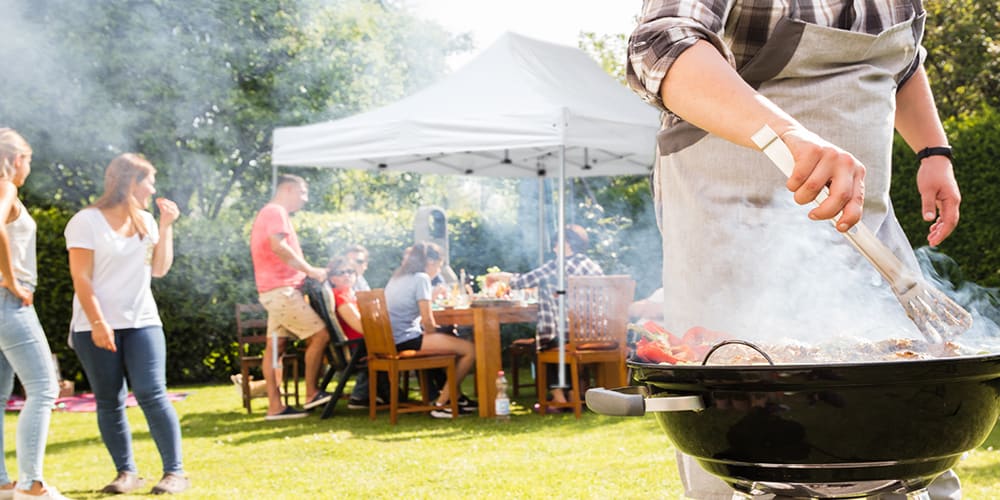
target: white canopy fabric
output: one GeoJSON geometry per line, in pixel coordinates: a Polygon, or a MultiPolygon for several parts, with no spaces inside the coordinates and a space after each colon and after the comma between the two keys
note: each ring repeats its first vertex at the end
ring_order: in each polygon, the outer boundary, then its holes
{"type": "MultiPolygon", "coordinates": [[[[302,126],[276,128],[273,137],[272,166],[331,167],[394,170],[422,173],[514,177],[559,177],[557,261],[564,264],[565,177],[604,176],[646,174],[653,169],[658,112],[608,75],[583,51],[507,32],[477,58],[434,85],[390,105],[339,120],[302,126]]],[[[559,265],[558,290],[559,367],[565,364],[565,266],[559,265]]],[[[566,387],[564,370],[559,369],[559,387],[566,387]]]]}
{"type": "Polygon", "coordinates": [[[501,177],[558,176],[559,150],[565,146],[566,177],[644,174],[650,171],[654,156],[654,140],[659,121],[657,111],[608,75],[583,50],[546,42],[507,32],[477,58],[434,85],[390,105],[339,120],[302,126],[276,128],[273,138],[273,165],[384,169],[436,174],[464,174],[501,177]]]}

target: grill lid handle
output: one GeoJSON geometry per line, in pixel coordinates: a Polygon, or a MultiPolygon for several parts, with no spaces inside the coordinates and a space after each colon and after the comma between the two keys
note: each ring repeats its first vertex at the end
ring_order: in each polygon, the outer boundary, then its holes
{"type": "Polygon", "coordinates": [[[585,397],[588,408],[599,414],[611,416],[642,416],[647,412],[678,411],[699,411],[704,409],[704,405],[700,396],[680,396],[647,398],[646,388],[633,386],[614,389],[594,388],[587,391],[585,397]]]}

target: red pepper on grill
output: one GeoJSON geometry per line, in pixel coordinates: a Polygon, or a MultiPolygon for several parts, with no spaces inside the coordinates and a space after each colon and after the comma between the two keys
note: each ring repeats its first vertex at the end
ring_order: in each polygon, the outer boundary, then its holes
{"type": "Polygon", "coordinates": [[[676,364],[679,360],[673,356],[665,349],[663,345],[658,342],[652,341],[645,337],[641,337],[637,342],[636,347],[636,355],[647,362],[656,363],[665,363],[676,364]]]}
{"type": "Polygon", "coordinates": [[[645,362],[658,363],[700,362],[711,347],[722,341],[731,338],[725,334],[699,326],[692,327],[681,337],[673,334],[655,322],[650,321],[642,324],[641,335],[636,345],[636,356],[645,362]]]}

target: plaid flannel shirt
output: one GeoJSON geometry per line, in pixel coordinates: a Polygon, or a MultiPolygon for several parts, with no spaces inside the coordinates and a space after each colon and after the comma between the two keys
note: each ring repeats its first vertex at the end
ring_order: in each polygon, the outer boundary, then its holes
{"type": "MultiPolygon", "coordinates": [[[[681,53],[699,40],[705,40],[713,44],[737,71],[751,59],[764,44],[780,18],[789,15],[793,4],[799,9],[795,17],[810,24],[872,34],[880,33],[889,27],[910,19],[918,12],[924,12],[920,2],[915,0],[796,0],[786,1],[764,0],[645,0],[639,24],[630,37],[628,46],[627,79],[629,86],[647,102],[665,111],[664,125],[669,126],[678,119],[665,108],[660,96],[660,85],[671,66],[681,53]]],[[[900,78],[900,86],[918,67],[925,53],[921,50],[911,66],[900,78]]]]}
{"type": "MultiPolygon", "coordinates": [[[[527,273],[514,276],[510,282],[510,286],[517,289],[538,287],[539,306],[536,337],[538,348],[545,348],[557,339],[556,334],[556,323],[558,304],[556,294],[556,290],[558,282],[558,262],[554,259],[548,261],[541,266],[527,273]]],[[[589,275],[603,275],[603,270],[599,265],[584,254],[575,253],[566,257],[566,276],[589,275]]]]}

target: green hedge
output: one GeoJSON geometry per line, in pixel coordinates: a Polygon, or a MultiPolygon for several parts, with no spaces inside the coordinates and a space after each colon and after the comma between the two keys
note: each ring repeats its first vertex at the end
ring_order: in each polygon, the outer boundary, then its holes
{"type": "MultiPolygon", "coordinates": [[[[170,384],[224,380],[239,369],[236,357],[234,304],[256,300],[248,242],[251,221],[231,215],[214,220],[180,218],[175,227],[175,261],[166,277],[153,280],[153,290],[165,327],[168,351],[167,372],[170,384]]],[[[366,276],[373,287],[382,287],[401,262],[403,250],[413,242],[412,210],[378,215],[355,213],[333,214],[303,213],[293,216],[306,258],[315,265],[325,265],[330,256],[340,253],[350,244],[361,243],[370,250],[370,267],[366,276]]],[[[54,352],[58,356],[64,376],[77,382],[79,388],[87,389],[86,381],[76,357],[66,342],[72,308],[73,291],[62,232],[72,213],[50,209],[31,211],[39,225],[38,251],[41,273],[36,301],[38,312],[54,352]]],[[[466,268],[471,275],[483,273],[488,266],[497,265],[504,269],[523,270],[531,267],[530,258],[496,241],[513,241],[518,230],[510,225],[494,225],[480,219],[477,214],[449,214],[452,265],[456,269],[466,268]]],[[[524,336],[524,331],[515,329],[509,335],[524,336]]]]}
{"type": "MultiPolygon", "coordinates": [[[[948,120],[945,124],[955,156],[954,161],[956,177],[962,193],[961,218],[958,229],[937,249],[956,261],[962,270],[961,277],[987,287],[1000,287],[1000,226],[997,215],[1000,211],[1000,171],[995,163],[1000,156],[1000,114],[992,108],[984,107],[979,112],[961,119],[948,120]]],[[[920,198],[916,186],[917,163],[913,151],[897,136],[893,158],[894,173],[891,193],[896,213],[914,248],[927,246],[926,236],[929,225],[921,219],[920,198]]]]}

